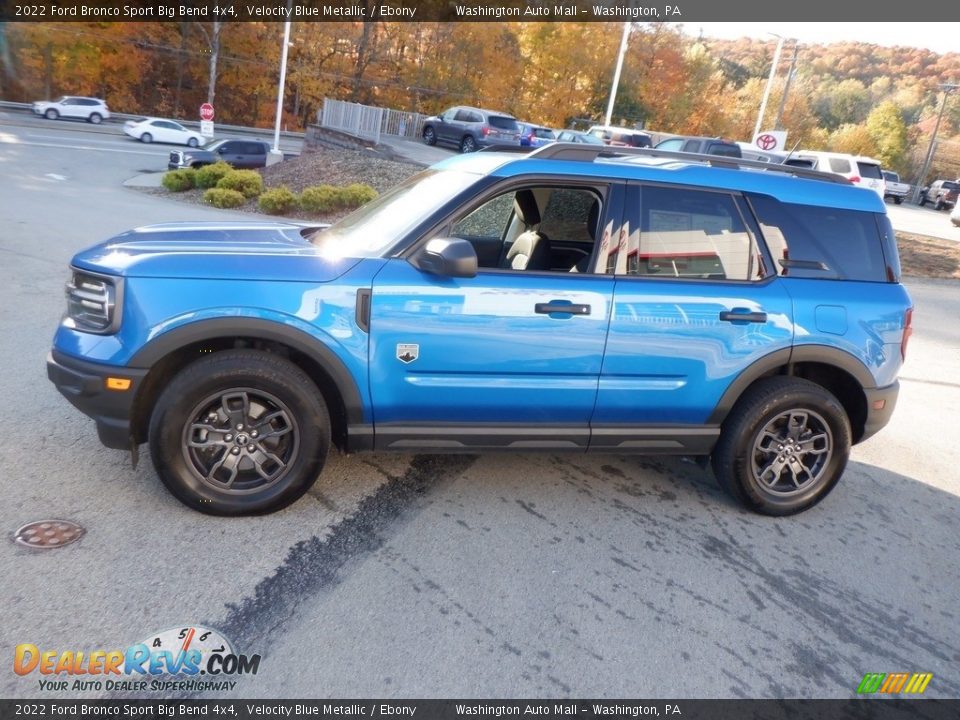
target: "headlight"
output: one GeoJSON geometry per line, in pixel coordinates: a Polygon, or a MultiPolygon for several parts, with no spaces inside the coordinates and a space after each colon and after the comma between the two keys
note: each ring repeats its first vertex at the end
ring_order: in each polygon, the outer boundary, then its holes
{"type": "Polygon", "coordinates": [[[65,289],[67,300],[67,322],[77,330],[99,334],[111,334],[119,328],[120,302],[122,298],[122,278],[91,273],[86,271],[74,270],[72,276],[65,289]]]}

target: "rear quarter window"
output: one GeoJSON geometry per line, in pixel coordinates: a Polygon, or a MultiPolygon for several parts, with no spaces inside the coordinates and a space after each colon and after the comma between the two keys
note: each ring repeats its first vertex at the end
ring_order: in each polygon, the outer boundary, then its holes
{"type": "Polygon", "coordinates": [[[517,123],[513,118],[491,115],[488,121],[490,126],[496,128],[506,130],[517,131],[518,127],[517,123]]]}
{"type": "Polygon", "coordinates": [[[847,174],[851,172],[851,166],[849,160],[842,158],[828,158],[828,165],[831,172],[847,174]]]}
{"type": "Polygon", "coordinates": [[[763,235],[776,265],[775,270],[782,276],[797,278],[831,279],[880,282],[894,282],[899,280],[900,270],[893,230],[886,215],[869,212],[784,203],[768,196],[750,195],[748,199],[760,224],[763,235]],[[783,267],[781,260],[822,263],[827,269],[809,267],[783,267]]]}
{"type": "Polygon", "coordinates": [[[861,178],[883,179],[883,175],[880,166],[875,164],[861,161],[858,161],[857,164],[861,178]]]}

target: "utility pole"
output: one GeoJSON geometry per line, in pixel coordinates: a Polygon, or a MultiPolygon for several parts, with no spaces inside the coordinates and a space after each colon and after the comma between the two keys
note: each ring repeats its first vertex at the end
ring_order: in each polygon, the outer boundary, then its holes
{"type": "Polygon", "coordinates": [[[751,142],[756,138],[760,131],[771,89],[772,83],[776,74],[777,69],[784,42],[784,38],[771,32],[770,34],[778,37],[778,41],[773,60],[770,73],[763,96],[755,128],[751,142]]]}
{"type": "Polygon", "coordinates": [[[625,22],[619,50],[618,57],[604,122],[604,125],[610,125],[624,59],[627,48],[629,35],[631,28],[631,22],[625,22]]]}
{"type": "Polygon", "coordinates": [[[786,77],[785,86],[774,125],[774,130],[779,130],[783,114],[785,110],[786,103],[791,84],[795,74],[795,70],[799,52],[799,44],[794,40],[793,53],[791,60],[790,68],[786,77]]]}
{"type": "Polygon", "coordinates": [[[936,139],[945,110],[949,94],[958,88],[960,88],[960,84],[950,83],[943,83],[938,86],[944,93],[937,119],[931,138],[923,167],[914,189],[912,200],[913,204],[918,204],[922,188],[926,183],[926,179],[931,165],[936,143],[936,139]]]}
{"type": "Polygon", "coordinates": [[[279,138],[282,115],[287,63],[291,21],[287,19],[284,24],[284,30],[278,91],[275,123],[274,142],[272,152],[276,155],[282,156],[279,147],[279,138]]]}

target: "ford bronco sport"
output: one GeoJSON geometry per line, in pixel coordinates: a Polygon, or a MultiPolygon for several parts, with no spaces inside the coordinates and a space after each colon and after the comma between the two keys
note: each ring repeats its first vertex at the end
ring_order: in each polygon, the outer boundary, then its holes
{"type": "Polygon", "coordinates": [[[711,156],[557,143],[524,156],[488,151],[449,159],[417,175],[330,227],[309,230],[279,222],[172,224],[135,228],[74,256],[66,309],[48,360],[48,375],[70,402],[95,420],[103,444],[134,453],[146,442],[159,477],[179,500],[204,513],[234,515],[270,512],[296,501],[317,478],[332,444],[345,451],[472,452],[506,450],[681,454],[710,460],[719,484],[740,503],[763,514],[784,515],[807,509],[828,495],[845,469],[850,448],[885,426],[897,400],[897,379],[910,333],[912,304],[902,284],[893,230],[880,197],[831,173],[711,156]]]}

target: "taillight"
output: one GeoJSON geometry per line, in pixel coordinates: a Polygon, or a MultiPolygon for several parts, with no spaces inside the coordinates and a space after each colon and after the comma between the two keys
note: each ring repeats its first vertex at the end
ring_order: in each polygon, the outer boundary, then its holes
{"type": "Polygon", "coordinates": [[[906,352],[909,339],[912,334],[912,324],[913,308],[909,308],[905,313],[904,320],[904,325],[901,344],[901,352],[902,360],[905,360],[906,352]]]}
{"type": "Polygon", "coordinates": [[[861,182],[861,178],[858,176],[854,176],[849,179],[853,183],[858,184],[861,182]]]}
{"type": "Polygon", "coordinates": [[[486,136],[490,134],[490,128],[486,126],[484,126],[481,131],[482,135],[486,136]]]}

